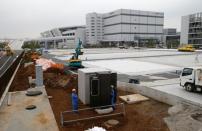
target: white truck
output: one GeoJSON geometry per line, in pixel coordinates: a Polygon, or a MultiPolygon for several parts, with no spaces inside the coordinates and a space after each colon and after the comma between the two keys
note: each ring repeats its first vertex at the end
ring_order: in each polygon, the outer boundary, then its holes
{"type": "Polygon", "coordinates": [[[202,91],[202,67],[187,67],[189,68],[184,68],[182,71],[182,72],[180,76],[180,86],[184,87],[185,89],[186,90],[191,92],[196,91],[200,91],[198,90],[202,91]]]}

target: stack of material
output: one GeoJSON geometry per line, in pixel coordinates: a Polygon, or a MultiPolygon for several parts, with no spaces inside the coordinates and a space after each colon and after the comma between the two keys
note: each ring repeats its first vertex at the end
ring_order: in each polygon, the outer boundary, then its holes
{"type": "Polygon", "coordinates": [[[37,64],[41,65],[43,70],[45,71],[49,68],[51,68],[59,70],[63,70],[64,69],[64,65],[62,64],[57,63],[53,62],[50,58],[49,60],[47,59],[41,58],[36,60],[36,64],[37,64]]]}
{"type": "Polygon", "coordinates": [[[131,104],[143,101],[149,100],[150,99],[146,97],[139,94],[133,94],[133,95],[119,96],[119,98],[128,104],[131,104]]]}
{"type": "Polygon", "coordinates": [[[51,60],[46,59],[42,58],[41,58],[36,60],[36,64],[38,64],[42,66],[42,68],[44,71],[51,67],[53,64],[57,64],[51,60]]]}

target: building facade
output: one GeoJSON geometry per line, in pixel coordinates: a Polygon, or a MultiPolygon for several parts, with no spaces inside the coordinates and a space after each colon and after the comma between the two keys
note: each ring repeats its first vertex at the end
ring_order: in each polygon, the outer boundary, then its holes
{"type": "Polygon", "coordinates": [[[176,28],[165,28],[167,29],[163,29],[163,42],[164,46],[171,48],[177,48],[179,46],[180,40],[180,33],[179,31],[178,33],[176,28]]]}
{"type": "Polygon", "coordinates": [[[86,15],[86,43],[93,45],[91,44],[96,44],[100,43],[103,39],[103,35],[104,31],[103,26],[103,15],[101,14],[94,13],[90,13],[86,15]]]}
{"type": "Polygon", "coordinates": [[[196,46],[194,47],[197,47],[201,45],[202,43],[202,12],[200,13],[198,13],[185,16],[182,16],[181,23],[181,34],[180,43],[183,44],[192,44],[196,46]]]}
{"type": "Polygon", "coordinates": [[[39,38],[38,41],[40,41],[41,44],[45,46],[44,47],[48,49],[49,48],[75,48],[77,46],[78,40],[79,38],[85,45],[86,40],[85,39],[85,26],[72,26],[70,27],[66,27],[56,28],[49,31],[44,31],[46,32],[41,33],[42,38],[39,38]]]}
{"type": "Polygon", "coordinates": [[[158,41],[162,41],[163,30],[164,20],[164,13],[160,12],[142,11],[136,10],[122,9],[121,9],[111,12],[103,14],[91,13],[87,14],[86,19],[86,29],[88,33],[86,37],[88,39],[87,43],[89,44],[106,43],[114,43],[119,44],[124,42],[125,43],[131,43],[138,42],[150,39],[153,39],[158,41]]]}

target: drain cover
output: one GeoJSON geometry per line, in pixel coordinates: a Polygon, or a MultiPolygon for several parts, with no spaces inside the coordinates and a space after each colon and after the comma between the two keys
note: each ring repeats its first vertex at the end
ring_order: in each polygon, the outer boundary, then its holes
{"type": "Polygon", "coordinates": [[[31,110],[36,108],[36,106],[34,105],[30,105],[26,107],[27,110],[31,110]]]}
{"type": "Polygon", "coordinates": [[[107,123],[113,126],[117,125],[118,123],[119,125],[119,121],[112,119],[113,120],[108,120],[107,123]]]}

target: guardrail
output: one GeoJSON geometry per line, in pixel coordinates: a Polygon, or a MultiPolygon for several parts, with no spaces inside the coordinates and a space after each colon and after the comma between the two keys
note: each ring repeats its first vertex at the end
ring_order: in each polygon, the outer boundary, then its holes
{"type": "Polygon", "coordinates": [[[11,77],[12,79],[13,74],[15,71],[24,53],[23,51],[15,60],[10,66],[11,67],[8,67],[4,73],[4,75],[3,73],[1,77],[0,75],[0,100],[5,91],[7,86],[10,81],[11,77]]]}
{"type": "Polygon", "coordinates": [[[116,116],[122,115],[125,116],[126,114],[125,107],[124,103],[118,103],[120,104],[115,104],[116,109],[115,110],[113,113],[105,114],[101,114],[103,115],[95,113],[95,109],[107,108],[108,106],[108,108],[112,106],[112,105],[101,106],[99,107],[86,108],[77,110],[77,113],[76,113],[73,111],[67,111],[61,112],[61,123],[63,127],[66,123],[67,124],[75,122],[83,121],[87,120],[91,120],[101,118],[116,116]],[[65,120],[65,116],[69,117],[71,114],[75,116],[76,117],[78,117],[78,119],[73,119],[65,120]],[[82,114],[85,114],[83,113],[80,114],[80,112],[88,112],[86,117],[83,117],[82,119],[82,114]],[[88,115],[90,114],[94,114],[92,116],[88,115]]]}

